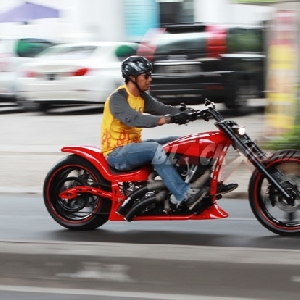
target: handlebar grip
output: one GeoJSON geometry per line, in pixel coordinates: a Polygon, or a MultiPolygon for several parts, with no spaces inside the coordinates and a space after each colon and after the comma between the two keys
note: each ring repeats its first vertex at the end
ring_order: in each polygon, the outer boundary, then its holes
{"type": "Polygon", "coordinates": [[[194,121],[198,119],[198,112],[196,111],[192,111],[194,112],[187,113],[188,119],[190,121],[194,121]]]}
{"type": "Polygon", "coordinates": [[[165,117],[169,119],[168,123],[176,123],[180,125],[188,122],[195,121],[200,118],[204,119],[205,121],[209,121],[209,117],[210,115],[209,111],[205,110],[192,110],[194,111],[186,112],[185,111],[183,112],[178,113],[175,115],[166,115],[165,117]]]}
{"type": "Polygon", "coordinates": [[[210,112],[208,110],[204,109],[205,110],[198,110],[193,112],[192,114],[191,121],[193,121],[197,119],[201,119],[200,118],[206,121],[209,121],[210,117],[210,112]]]}

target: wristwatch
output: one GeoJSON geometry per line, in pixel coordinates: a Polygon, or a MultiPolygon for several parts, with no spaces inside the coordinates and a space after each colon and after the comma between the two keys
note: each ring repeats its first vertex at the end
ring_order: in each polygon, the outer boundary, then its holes
{"type": "Polygon", "coordinates": [[[165,118],[165,123],[170,123],[171,121],[171,116],[172,115],[168,114],[164,116],[165,118]]]}

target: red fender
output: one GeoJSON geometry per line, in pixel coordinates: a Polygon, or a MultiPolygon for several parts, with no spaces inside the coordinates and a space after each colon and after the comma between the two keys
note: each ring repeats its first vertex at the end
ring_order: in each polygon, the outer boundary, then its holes
{"type": "Polygon", "coordinates": [[[106,160],[104,156],[98,147],[92,146],[84,146],[73,145],[67,146],[62,147],[61,151],[75,154],[84,158],[92,164],[101,174],[105,179],[112,182],[139,181],[147,181],[149,175],[151,171],[151,165],[146,165],[141,168],[140,169],[128,172],[119,172],[113,173],[109,167],[106,160]]]}

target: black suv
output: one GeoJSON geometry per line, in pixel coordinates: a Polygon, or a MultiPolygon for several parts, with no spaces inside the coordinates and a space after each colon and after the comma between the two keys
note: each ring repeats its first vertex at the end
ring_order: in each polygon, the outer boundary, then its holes
{"type": "Polygon", "coordinates": [[[264,31],[262,26],[240,26],[196,24],[182,24],[180,25],[171,25],[147,35],[141,43],[137,53],[146,57],[153,63],[153,78],[151,86],[151,94],[164,103],[177,104],[183,101],[189,104],[200,104],[206,97],[217,103],[224,103],[227,108],[238,109],[247,106],[247,99],[264,97],[264,80],[265,66],[264,43],[264,31]]]}

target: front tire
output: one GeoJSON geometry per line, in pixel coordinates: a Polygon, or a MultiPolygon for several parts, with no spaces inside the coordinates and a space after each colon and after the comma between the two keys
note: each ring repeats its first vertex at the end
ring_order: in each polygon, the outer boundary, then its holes
{"type": "Polygon", "coordinates": [[[66,228],[74,230],[92,230],[101,226],[108,221],[111,205],[111,200],[94,195],[85,193],[80,194],[75,198],[71,200],[61,199],[58,194],[65,190],[73,187],[82,185],[99,186],[106,191],[110,191],[110,186],[103,178],[94,166],[83,158],[76,155],[71,155],[64,158],[51,169],[44,180],[44,187],[43,191],[44,199],[44,203],[50,215],[57,223],[66,228]]]}
{"type": "Polygon", "coordinates": [[[254,171],[250,180],[249,189],[249,198],[252,211],[259,222],[267,229],[275,234],[289,236],[300,235],[300,199],[299,195],[300,187],[300,151],[288,150],[284,151],[275,152],[268,162],[268,170],[279,170],[283,175],[280,180],[282,185],[290,186],[290,184],[299,191],[296,198],[292,203],[288,203],[279,193],[274,187],[270,185],[264,175],[258,171],[254,171]]]}

